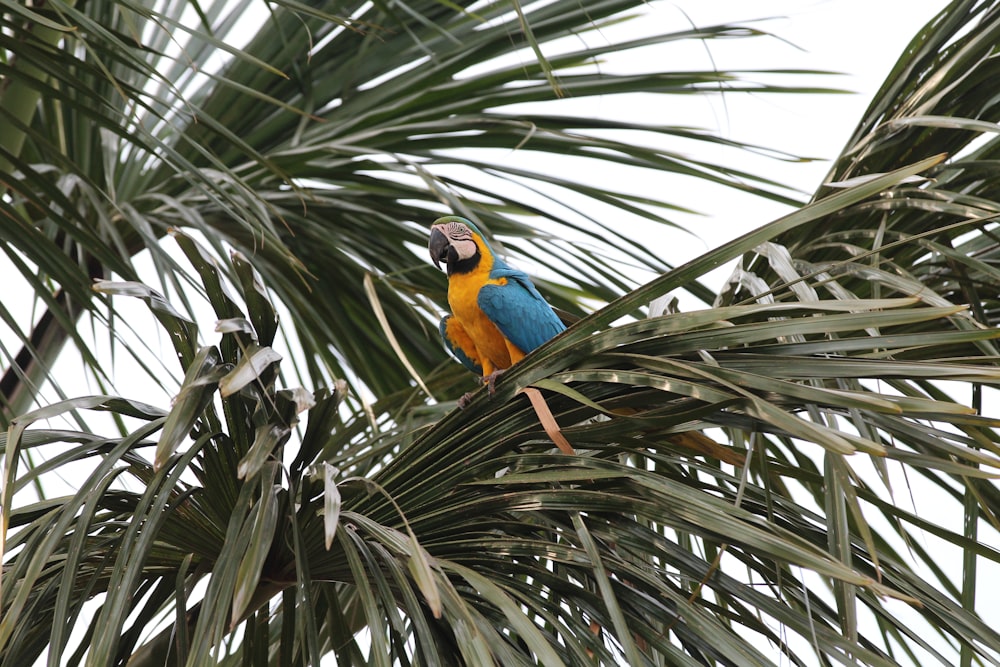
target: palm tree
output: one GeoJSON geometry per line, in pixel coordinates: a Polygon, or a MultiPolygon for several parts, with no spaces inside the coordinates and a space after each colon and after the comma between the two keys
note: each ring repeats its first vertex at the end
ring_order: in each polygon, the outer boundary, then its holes
{"type": "Polygon", "coordinates": [[[795,204],[787,190],[768,179],[654,147],[676,138],[752,149],[697,130],[564,114],[561,99],[640,92],[797,91],[720,71],[618,75],[598,62],[624,50],[677,40],[766,37],[752,28],[724,25],[623,42],[605,36],[641,2],[452,3],[145,2],[52,0],[31,6],[5,2],[0,171],[7,261],[34,294],[29,324],[5,301],[4,449],[0,594],[0,656],[4,665],[321,664],[490,664],[984,664],[1000,657],[1000,634],[985,620],[990,569],[996,565],[998,438],[987,400],[998,380],[996,122],[998,2],[956,0],[913,39],[816,195],[785,217],[674,268],[625,230],[669,225],[679,203],[608,190],[547,162],[673,172],[795,204]],[[475,382],[446,357],[434,331],[444,303],[444,280],[422,255],[426,223],[447,210],[474,217],[516,261],[536,254],[550,269],[540,288],[575,324],[505,376],[496,393],[457,411],[453,400],[475,382]],[[69,351],[77,353],[100,395],[70,394],[69,351]],[[736,258],[740,268],[719,296],[701,284],[706,272],[736,258]],[[156,320],[177,360],[154,360],[145,330],[156,320]],[[706,304],[687,313],[660,305],[681,288],[706,304]],[[120,392],[122,366],[141,369],[143,393],[120,392]],[[498,158],[498,151],[531,151],[533,168],[498,158]],[[129,309],[136,296],[148,307],[145,322],[129,309]],[[564,437],[578,453],[560,454],[551,440],[564,437]],[[633,267],[659,276],[637,287],[633,267]],[[931,496],[947,521],[924,515],[931,496]],[[150,386],[176,396],[159,406],[150,386]]]}

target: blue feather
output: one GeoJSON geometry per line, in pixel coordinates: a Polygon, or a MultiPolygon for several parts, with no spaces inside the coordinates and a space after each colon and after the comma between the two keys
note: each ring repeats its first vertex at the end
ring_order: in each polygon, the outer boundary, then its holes
{"type": "Polygon", "coordinates": [[[565,329],[562,322],[534,286],[527,274],[510,266],[496,258],[490,276],[492,280],[506,279],[506,285],[486,285],[481,288],[478,297],[478,305],[504,336],[526,354],[532,351],[565,329]]]}

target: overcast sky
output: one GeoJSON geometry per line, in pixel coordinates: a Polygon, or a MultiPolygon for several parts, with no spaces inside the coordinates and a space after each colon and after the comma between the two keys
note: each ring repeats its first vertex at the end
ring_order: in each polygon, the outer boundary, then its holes
{"type": "MultiPolygon", "coordinates": [[[[774,165],[782,180],[811,192],[825,176],[830,159],[837,155],[874,95],[911,38],[924,24],[949,3],[942,0],[713,0],[709,2],[676,2],[696,25],[775,17],[755,24],[782,39],[756,39],[752,45],[722,42],[710,45],[713,59],[720,68],[781,68],[790,67],[841,72],[843,76],[813,77],[807,80],[788,78],[787,83],[810,83],[856,91],[849,95],[726,96],[724,107],[715,101],[716,128],[728,137],[823,160],[810,165],[774,165]]],[[[675,11],[669,3],[651,5],[653,14],[675,11]]],[[[788,209],[761,204],[761,210],[784,214],[788,209]]]]}

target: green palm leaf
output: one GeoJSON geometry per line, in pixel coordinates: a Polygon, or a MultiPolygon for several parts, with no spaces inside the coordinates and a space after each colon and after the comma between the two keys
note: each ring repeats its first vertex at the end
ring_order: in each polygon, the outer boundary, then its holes
{"type": "MultiPolygon", "coordinates": [[[[991,539],[1000,507],[998,424],[982,400],[1000,381],[996,353],[994,143],[993,48],[1000,12],[995,3],[954,1],[910,46],[811,204],[673,269],[594,211],[606,206],[661,225],[679,205],[601,189],[539,166],[487,161],[486,148],[683,173],[783,199],[776,183],[628,139],[627,130],[725,143],[697,131],[573,117],[523,105],[565,93],[578,97],[636,91],[678,93],[740,83],[737,72],[617,76],[589,64],[620,49],[673,40],[753,35],[731,26],[673,33],[640,42],[563,47],[558,38],[604,28],[635,3],[458,6],[434,2],[317,7],[275,3],[261,32],[237,46],[237,20],[251,5],[116,4],[92,1],[9,9],[3,109],[13,131],[4,137],[8,257],[25,275],[47,314],[29,331],[12,310],[0,313],[26,351],[3,383],[11,424],[4,437],[0,651],[4,664],[317,664],[332,652],[338,664],[967,664],[995,662],[1000,640],[976,591],[1000,556],[991,539]],[[554,304],[584,317],[460,411],[452,409],[463,378],[433,338],[444,286],[422,255],[422,223],[447,209],[475,217],[521,260],[535,248],[557,268],[545,287],[554,304]],[[164,332],[178,360],[177,398],[167,410],[102,392],[26,410],[64,340],[72,340],[103,383],[116,378],[76,325],[85,310],[96,328],[117,337],[127,302],[137,300],[164,332]],[[650,314],[649,303],[686,288],[710,305],[704,274],[736,258],[737,270],[714,304],[699,311],[650,314]],[[559,454],[522,389],[538,389],[576,455],[559,454]],[[659,277],[636,289],[614,258],[622,252],[659,277]],[[960,577],[926,541],[926,534],[963,553],[960,577]],[[924,514],[931,493],[953,514],[950,523],[924,514]],[[143,282],[135,257],[145,249],[156,279],[143,282]],[[48,497],[58,476],[79,480],[77,489],[48,497]],[[282,333],[301,342],[301,353],[276,351],[282,333]],[[91,412],[114,416],[106,427],[88,427],[91,412]],[[209,335],[200,300],[219,322],[209,335]]],[[[116,345],[152,370],[139,347],[116,345]]]]}

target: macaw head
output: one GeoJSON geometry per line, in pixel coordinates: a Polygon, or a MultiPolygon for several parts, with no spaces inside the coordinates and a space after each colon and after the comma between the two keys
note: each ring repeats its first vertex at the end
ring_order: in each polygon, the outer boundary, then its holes
{"type": "Polygon", "coordinates": [[[446,216],[435,220],[430,229],[429,248],[432,260],[440,269],[440,262],[445,262],[448,275],[467,272],[475,269],[484,258],[492,259],[493,255],[492,250],[483,236],[472,222],[460,216],[446,216]]]}

